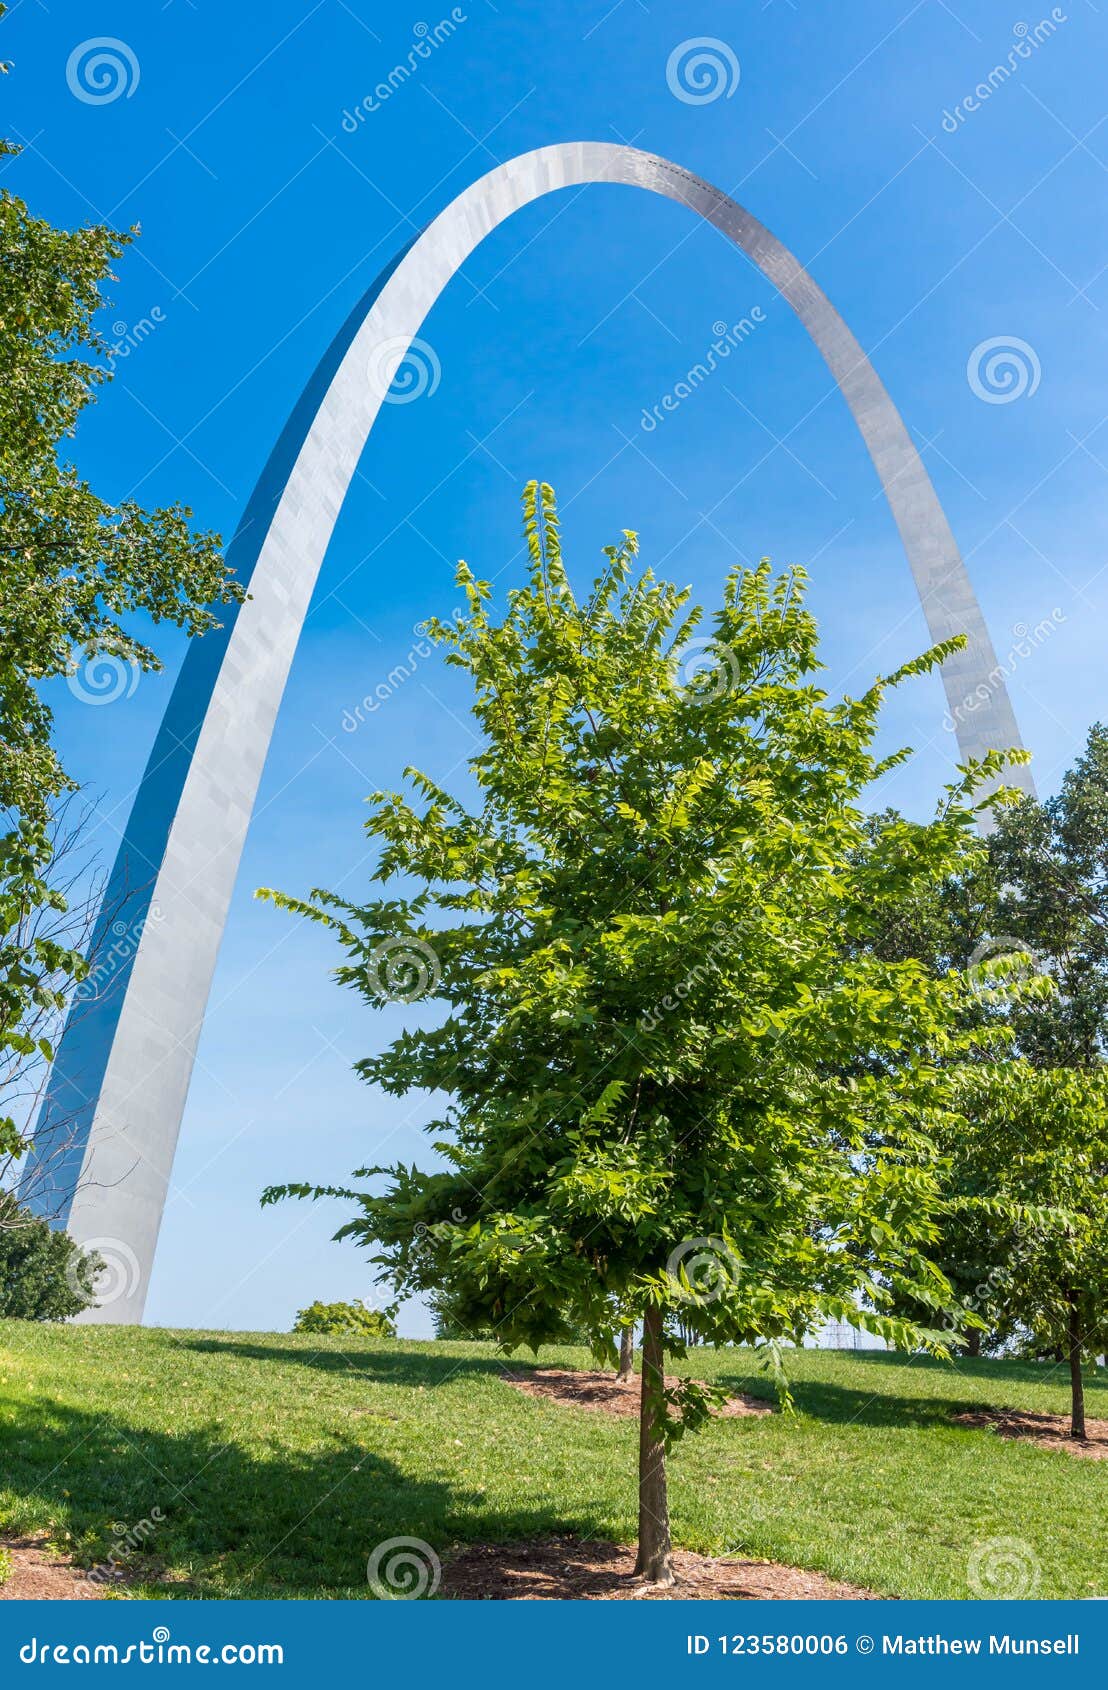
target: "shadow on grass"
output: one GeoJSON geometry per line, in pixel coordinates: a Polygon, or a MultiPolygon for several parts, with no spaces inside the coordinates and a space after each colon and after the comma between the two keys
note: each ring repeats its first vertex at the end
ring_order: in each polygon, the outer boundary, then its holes
{"type": "MultiPolygon", "coordinates": [[[[790,1382],[798,1411],[831,1423],[873,1426],[950,1427],[955,1414],[988,1406],[999,1408],[1013,1406],[1013,1388],[1047,1385],[1060,1391],[1059,1412],[1068,1404],[1068,1366],[958,1356],[948,1363],[929,1356],[910,1356],[900,1352],[844,1351],[843,1356],[872,1374],[872,1388],[858,1388],[819,1378],[795,1378],[790,1382]],[[933,1395],[910,1393],[905,1388],[910,1376],[934,1378],[937,1388],[933,1395]]],[[[771,1393],[763,1373],[719,1373],[719,1383],[768,1398],[771,1393]]],[[[1108,1397],[1108,1383],[1104,1369],[1086,1369],[1086,1397],[1090,1414],[1096,1414],[1103,1394],[1108,1397]]]]}
{"type": "MultiPolygon", "coordinates": [[[[885,1393],[853,1389],[827,1380],[791,1380],[792,1395],[797,1409],[801,1414],[832,1423],[872,1426],[908,1425],[926,1427],[949,1423],[951,1414],[958,1406],[973,1406],[975,1399],[969,1397],[964,1405],[947,1398],[911,1397],[900,1391],[885,1393]]],[[[744,1391],[771,1399],[764,1380],[746,1375],[719,1375],[719,1381],[733,1391],[744,1391]]]]}
{"type": "MultiPolygon", "coordinates": [[[[222,1439],[218,1426],[178,1432],[133,1424],[118,1414],[86,1412],[67,1403],[41,1398],[6,1421],[0,1445],[0,1530],[49,1529],[56,1542],[69,1530],[75,1560],[82,1566],[102,1565],[127,1532],[138,1537],[135,1558],[120,1557],[127,1574],[149,1594],[203,1597],[368,1596],[366,1560],[375,1547],[394,1537],[417,1538],[439,1552],[453,1542],[521,1540],[559,1532],[596,1533],[598,1522],[587,1515],[487,1503],[482,1495],[434,1474],[434,1457],[420,1456],[432,1474],[417,1478],[347,1434],[321,1425],[317,1445],[294,1451],[257,1433],[249,1447],[222,1439]]],[[[358,1421],[364,1436],[372,1438],[372,1423],[358,1421]]]]}
{"type": "Polygon", "coordinates": [[[429,1352],[409,1353],[398,1347],[395,1352],[380,1340],[373,1340],[367,1348],[354,1339],[337,1349],[311,1347],[310,1339],[294,1345],[282,1343],[279,1339],[272,1344],[241,1340],[204,1337],[180,1341],[180,1348],[252,1361],[268,1361],[283,1365],[308,1367],[329,1373],[346,1374],[352,1371],[381,1384],[433,1387],[461,1377],[493,1376],[528,1365],[496,1356],[459,1356],[448,1353],[429,1352]]]}

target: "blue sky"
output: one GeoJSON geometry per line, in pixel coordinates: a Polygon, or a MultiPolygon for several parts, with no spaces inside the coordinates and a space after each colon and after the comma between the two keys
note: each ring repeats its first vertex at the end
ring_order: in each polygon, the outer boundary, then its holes
{"type": "MultiPolygon", "coordinates": [[[[191,503],[198,521],[230,534],[275,436],[316,361],[362,291],[409,236],[493,163],[558,139],[622,139],[674,158],[736,196],[806,262],[870,354],[922,451],[962,547],[1002,660],[1041,791],[1052,790],[1099,713],[1108,586],[1108,125],[1103,80],[1108,16],[1089,0],[1022,12],[983,0],[750,0],[749,4],[469,1],[387,100],[366,98],[450,10],[348,0],[18,2],[0,29],[0,53],[13,62],[2,129],[27,145],[3,171],[7,185],[56,222],[142,225],[122,265],[105,326],[121,346],[114,382],[79,431],[76,461],[107,496],[191,503]],[[666,76],[673,50],[700,35],[716,39],[731,91],[697,104],[676,96],[666,76]],[[1000,404],[981,397],[981,346],[1016,339],[1024,392],[1000,404]],[[89,101],[80,47],[109,36],[126,85],[116,98],[89,101]],[[1011,52],[1014,69],[982,101],[973,92],[1011,52]]],[[[186,1115],[147,1313],[154,1323],[280,1329],[309,1300],[369,1294],[367,1270],[355,1249],[329,1243],[341,1206],[259,1210],[261,1187],[286,1178],[340,1179],[362,1162],[425,1157],[422,1103],[378,1098],[354,1080],[350,1064],[400,1028],[410,1009],[374,1017],[332,983],[327,938],[252,900],[254,887],[368,889],[363,800],[411,762],[456,785],[472,745],[459,686],[430,661],[351,733],[342,721],[410,650],[417,620],[450,609],[455,558],[507,585],[519,569],[518,489],[536,474],[560,491],[568,553],[582,577],[623,526],[639,529],[645,557],[711,605],[735,556],[810,564],[832,687],[858,687],[927,643],[899,539],[848,411],[792,314],[737,251],[678,207],[615,187],[532,205],[490,236],[441,299],[422,330],[440,373],[433,393],[384,410],[339,523],[287,690],[239,880],[186,1115]],[[760,306],[765,319],[726,366],[652,431],[641,419],[705,353],[715,331],[760,306]]],[[[182,655],[174,635],[156,638],[166,669],[108,706],[56,695],[59,734],[70,768],[100,796],[99,842],[109,859],[182,655]]],[[[925,812],[954,762],[938,681],[913,683],[888,711],[887,740],[919,747],[881,799],[925,812]]],[[[427,1318],[412,1307],[402,1329],[421,1335],[427,1318]]]]}

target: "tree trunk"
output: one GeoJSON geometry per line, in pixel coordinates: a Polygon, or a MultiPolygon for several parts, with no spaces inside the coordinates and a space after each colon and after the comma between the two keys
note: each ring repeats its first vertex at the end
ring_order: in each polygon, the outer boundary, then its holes
{"type": "Polygon", "coordinates": [[[645,1312],[642,1345],[642,1376],[640,1418],[638,1553],[635,1572],[651,1583],[668,1586],[675,1582],[670,1560],[671,1547],[664,1443],[657,1427],[664,1387],[664,1350],[662,1310],[652,1306],[645,1312]]]}
{"type": "Polygon", "coordinates": [[[1078,1293],[1072,1286],[1067,1293],[1068,1308],[1067,1336],[1071,1381],[1072,1406],[1071,1413],[1071,1437],[1076,1440],[1085,1440],[1086,1434],[1083,1379],[1082,1372],[1083,1335],[1078,1293]]]}
{"type": "Polygon", "coordinates": [[[629,1382],[633,1378],[634,1342],[634,1325],[628,1324],[622,1328],[620,1336],[620,1357],[617,1378],[618,1382],[623,1383],[629,1382]]]}
{"type": "Polygon", "coordinates": [[[967,1333],[964,1351],[967,1357],[979,1358],[981,1353],[982,1333],[979,1328],[970,1328],[967,1333]]]}

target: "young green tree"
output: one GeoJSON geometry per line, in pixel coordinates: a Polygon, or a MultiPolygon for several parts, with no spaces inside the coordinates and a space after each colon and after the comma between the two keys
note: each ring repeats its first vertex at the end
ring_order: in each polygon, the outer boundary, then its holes
{"type": "MultiPolygon", "coordinates": [[[[1082,1076],[1092,1075],[1090,1097],[1097,1097],[1108,1049],[1108,729],[1094,723],[1083,754],[1064,778],[1058,794],[1042,802],[1024,797],[998,814],[995,830],[942,884],[919,891],[890,914],[875,946],[885,958],[916,957],[936,972],[968,967],[979,972],[982,959],[992,958],[1002,974],[1009,955],[1012,982],[1038,968],[1055,988],[1045,993],[982,991],[975,996],[970,1018],[979,1025],[1006,1024],[1016,1052],[1044,1074],[1041,1085],[1019,1067],[1005,1090],[993,1079],[975,1099],[975,1130],[957,1145],[946,1185],[953,1202],[934,1255],[946,1274],[985,1322],[985,1334],[970,1328],[967,1346],[999,1347],[1028,1326],[1043,1347],[1071,1354],[1072,1342],[1058,1319],[1046,1321],[1027,1297],[1041,1294],[1044,1283],[1024,1259],[1026,1229],[972,1203],[990,1199],[1002,1204],[1023,1186],[1037,1190],[1057,1151],[1054,1140],[1060,1131],[1068,1147],[1058,1166],[1066,1171],[1068,1204],[1080,1212],[1096,1211],[1103,1177],[1097,1159],[1081,1155],[1080,1133],[1097,1145],[1094,1114],[1080,1104],[1082,1076]],[[981,1113],[996,1106],[995,1120],[981,1113]]],[[[1095,1276],[1077,1314],[1089,1330],[1101,1318],[1086,1303],[1095,1293],[1095,1276]]],[[[879,816],[871,825],[878,831],[890,818],[879,816]]]]}
{"type": "Polygon", "coordinates": [[[996,1217],[997,1235],[1008,1253],[1002,1284],[1002,1304],[1006,1317],[1029,1332],[1037,1348],[1055,1351],[1068,1361],[1071,1386],[1071,1436],[1086,1438],[1083,1364],[1108,1346],[1108,1073],[1103,1069],[1040,1069],[1025,1061],[965,1067],[959,1078],[957,1126],[948,1128],[954,1187],[980,1191],[996,1217]]]}
{"type": "Polygon", "coordinates": [[[1039,966],[1054,979],[1057,989],[1050,999],[1014,1010],[1011,1018],[1019,1051],[1039,1068],[1098,1069],[1108,1057],[1108,729],[1098,722],[1090,729],[1084,753],[1064,777],[1058,794],[1041,803],[1026,798],[1005,813],[989,846],[990,879],[997,892],[990,916],[992,931],[1033,954],[1039,966]]]}
{"type": "MultiPolygon", "coordinates": [[[[523,500],[530,575],[495,619],[489,586],[459,567],[468,610],[430,634],[472,682],[481,747],[469,765],[480,799],[472,809],[412,769],[415,798],[378,792],[367,830],[381,848],[375,879],[397,889],[360,906],[324,892],[279,902],[333,928],[347,956],[337,975],[375,1007],[426,988],[448,1005],[441,1026],[407,1032],[357,1071],[390,1094],[426,1089],[452,1101],[429,1129],[443,1162],[434,1172],[395,1166],[386,1192],[354,1193],[358,1212],[339,1232],[365,1244],[400,1296],[443,1293],[463,1327],[494,1330],[505,1348],[564,1340],[575,1325],[613,1365],[617,1327],[642,1322],[638,1572],[652,1582],[672,1582],[665,1451],[710,1409],[705,1386],[665,1387],[665,1354],[684,1355],[681,1331],[715,1344],[798,1340],[831,1316],[903,1344],[943,1351],[942,1334],[888,1312],[904,1291],[941,1317],[951,1292],[928,1258],[939,1200],[930,1135],[949,1083],[940,1065],[965,1042],[955,1025],[967,988],[960,976],[937,979],[917,962],[844,955],[844,938],[870,935],[889,904],[953,872],[974,819],[973,784],[1000,771],[999,756],[964,776],[928,826],[898,822],[871,839],[859,804],[869,782],[908,753],[879,759],[872,748],[885,683],[835,704],[818,685],[817,628],[804,606],[802,571],[733,570],[707,636],[684,591],[634,571],[637,541],[627,532],[582,603],[563,566],[553,493],[531,484],[523,500]]],[[[929,671],[948,648],[936,648],[890,680],[929,671]]],[[[272,1188],[264,1197],[323,1194],[303,1185],[272,1188]]]]}
{"type": "MultiPolygon", "coordinates": [[[[874,945],[885,958],[916,957],[938,972],[975,966],[982,960],[1020,952],[1055,983],[1055,992],[1029,998],[993,999],[988,1014],[1010,1025],[1019,1053],[1039,1067],[1097,1068],[1108,1058],[1108,729],[1098,722],[1091,727],[1083,754],[1065,775],[1058,794],[1042,802],[1025,796],[998,812],[994,831],[943,883],[915,894],[889,916],[874,945]]],[[[869,824],[876,831],[897,818],[889,811],[869,824]]],[[[987,1019],[985,1003],[980,1003],[979,1019],[987,1019]]],[[[1016,978],[1027,969],[1020,964],[1012,970],[1016,978]]]]}

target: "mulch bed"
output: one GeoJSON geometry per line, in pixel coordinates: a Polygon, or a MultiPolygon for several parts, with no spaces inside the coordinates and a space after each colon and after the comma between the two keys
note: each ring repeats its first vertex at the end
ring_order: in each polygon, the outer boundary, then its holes
{"type": "MultiPolygon", "coordinates": [[[[641,1381],[637,1375],[627,1382],[620,1382],[614,1373],[551,1369],[535,1369],[519,1374],[504,1371],[502,1378],[519,1391],[568,1406],[581,1407],[623,1417],[637,1417],[639,1413],[641,1381]]],[[[751,1395],[738,1394],[712,1412],[717,1417],[759,1417],[774,1413],[772,1405],[751,1395]]],[[[682,1383],[678,1377],[666,1375],[666,1388],[673,1388],[682,1383]]]]}
{"type": "Polygon", "coordinates": [[[49,1600],[98,1599],[102,1594],[101,1586],[86,1577],[68,1561],[48,1554],[46,1537],[0,1539],[0,1543],[10,1554],[13,1564],[12,1576],[0,1586],[0,1599],[45,1599],[49,1600]]]}
{"type": "Polygon", "coordinates": [[[645,1600],[688,1599],[725,1600],[879,1600],[873,1592],[808,1571],[773,1563],[727,1558],[711,1558],[676,1549],[671,1556],[677,1584],[666,1588],[645,1585],[634,1577],[635,1553],[634,1548],[564,1536],[507,1545],[479,1544],[462,1549],[445,1563],[439,1595],[448,1599],[507,1600],[645,1600]]]}
{"type": "Polygon", "coordinates": [[[962,1413],[954,1417],[957,1424],[975,1428],[987,1428],[1006,1438],[1029,1441],[1050,1449],[1064,1451],[1074,1456],[1089,1459],[1108,1459],[1108,1419],[1086,1419],[1087,1438],[1083,1441],[1071,1439],[1069,1431],[1069,1417],[1065,1415],[1038,1414],[1027,1411],[989,1409],[962,1413]]]}

